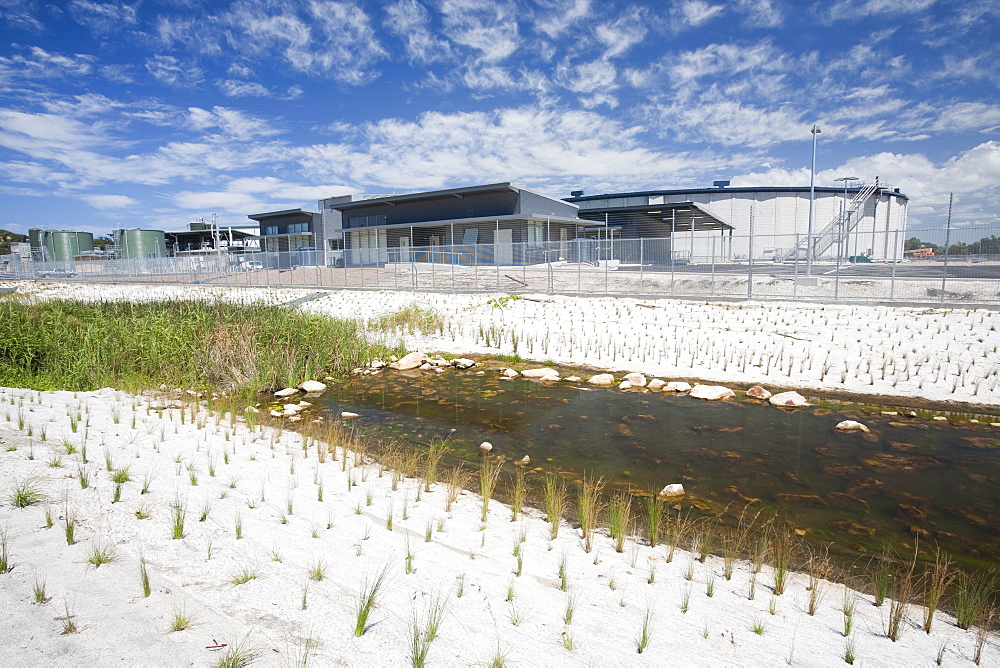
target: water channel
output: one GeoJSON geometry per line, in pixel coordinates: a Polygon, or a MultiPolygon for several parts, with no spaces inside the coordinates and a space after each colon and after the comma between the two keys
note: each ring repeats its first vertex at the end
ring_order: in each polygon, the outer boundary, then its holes
{"type": "Polygon", "coordinates": [[[814,543],[827,544],[842,560],[881,550],[887,545],[901,554],[912,549],[916,537],[924,549],[938,544],[967,566],[990,568],[1000,563],[1000,429],[988,425],[999,418],[980,415],[978,424],[964,416],[936,422],[926,411],[915,417],[882,414],[887,408],[835,402],[812,396],[813,407],[785,410],[741,396],[722,402],[707,402],[676,393],[620,390],[567,382],[545,383],[522,378],[502,379],[495,364],[468,370],[385,372],[370,376],[354,376],[322,395],[323,407],[339,419],[342,410],[359,414],[348,422],[364,434],[424,447],[434,438],[448,438],[452,457],[475,462],[481,441],[493,443],[493,452],[513,461],[528,455],[536,483],[544,471],[559,471],[576,481],[584,472],[606,478],[612,486],[644,493],[681,481],[689,494],[682,503],[704,513],[738,515],[745,507],[777,510],[814,543]],[[872,430],[870,434],[837,432],[833,426],[845,419],[860,420],[872,430]]]}

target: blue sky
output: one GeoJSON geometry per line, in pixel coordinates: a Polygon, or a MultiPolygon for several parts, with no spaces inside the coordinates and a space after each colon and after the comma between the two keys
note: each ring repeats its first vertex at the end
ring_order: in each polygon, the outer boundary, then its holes
{"type": "Polygon", "coordinates": [[[956,225],[1000,225],[1000,45],[1000,6],[993,0],[831,0],[814,4],[781,0],[684,0],[638,3],[579,0],[400,0],[395,2],[147,0],[143,2],[0,0],[0,227],[20,232],[34,226],[106,232],[116,226],[182,229],[189,221],[217,213],[222,223],[245,222],[248,213],[295,207],[314,208],[316,198],[342,194],[384,194],[507,181],[560,197],[577,188],[589,192],[704,186],[728,177],[736,185],[808,185],[812,123],[820,124],[816,184],[831,185],[837,176],[879,177],[911,196],[910,227],[938,227],[945,223],[948,193],[954,191],[956,225]]]}

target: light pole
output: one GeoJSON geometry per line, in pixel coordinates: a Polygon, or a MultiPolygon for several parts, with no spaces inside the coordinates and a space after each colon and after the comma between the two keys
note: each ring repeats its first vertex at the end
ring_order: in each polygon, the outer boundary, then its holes
{"type": "Polygon", "coordinates": [[[819,125],[815,124],[811,127],[812,139],[812,159],[810,175],[810,198],[808,215],[807,238],[807,254],[806,277],[811,276],[811,270],[813,247],[813,231],[814,209],[814,183],[816,164],[816,156],[817,136],[821,131],[819,125]]]}
{"type": "Polygon", "coordinates": [[[835,182],[844,182],[844,200],[842,204],[842,210],[839,224],[840,228],[838,236],[838,263],[839,263],[843,241],[845,234],[845,225],[848,219],[848,188],[850,182],[860,180],[857,176],[846,176],[834,179],[835,182]]]}

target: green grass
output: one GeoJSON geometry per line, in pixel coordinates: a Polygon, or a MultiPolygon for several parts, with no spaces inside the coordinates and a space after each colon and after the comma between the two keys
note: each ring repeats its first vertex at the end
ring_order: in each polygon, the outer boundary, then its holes
{"type": "Polygon", "coordinates": [[[174,387],[198,387],[251,392],[294,384],[304,379],[343,372],[375,357],[386,357],[403,351],[368,342],[355,322],[299,313],[278,306],[210,303],[183,300],[143,303],[119,302],[91,303],[69,300],[50,300],[31,304],[13,299],[0,301],[0,386],[69,390],[90,390],[109,386],[135,391],[164,383],[174,387]]]}
{"type": "Polygon", "coordinates": [[[32,476],[14,484],[8,499],[14,507],[23,508],[44,501],[46,497],[39,487],[37,479],[32,476]]]}
{"type": "Polygon", "coordinates": [[[366,576],[361,586],[356,605],[356,623],[354,631],[356,637],[362,636],[367,629],[369,617],[376,604],[381,593],[387,582],[389,571],[388,563],[378,574],[366,576]]]}
{"type": "Polygon", "coordinates": [[[246,566],[240,569],[240,571],[230,579],[230,583],[234,585],[241,585],[259,577],[259,568],[246,566]]]}
{"type": "Polygon", "coordinates": [[[113,547],[105,544],[98,543],[91,546],[87,561],[97,568],[104,564],[110,563],[116,559],[115,551],[113,547]]]}
{"type": "Polygon", "coordinates": [[[182,608],[175,608],[172,617],[170,627],[170,632],[178,632],[186,629],[190,627],[193,621],[193,617],[191,614],[187,613],[185,608],[181,607],[182,608]]]}

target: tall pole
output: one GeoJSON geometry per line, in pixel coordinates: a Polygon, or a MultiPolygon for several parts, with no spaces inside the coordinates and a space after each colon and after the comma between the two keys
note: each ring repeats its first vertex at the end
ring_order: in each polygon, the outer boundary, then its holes
{"type": "Polygon", "coordinates": [[[813,249],[813,232],[814,210],[814,183],[816,164],[816,158],[817,136],[821,131],[818,125],[814,124],[811,129],[812,137],[812,159],[810,175],[810,197],[808,214],[807,239],[807,254],[806,277],[811,276],[811,269],[813,249]]]}
{"type": "Polygon", "coordinates": [[[941,301],[945,300],[945,294],[948,262],[949,258],[951,223],[952,215],[953,193],[949,193],[949,201],[946,232],[945,245],[945,250],[942,274],[941,291],[941,301]]]}

